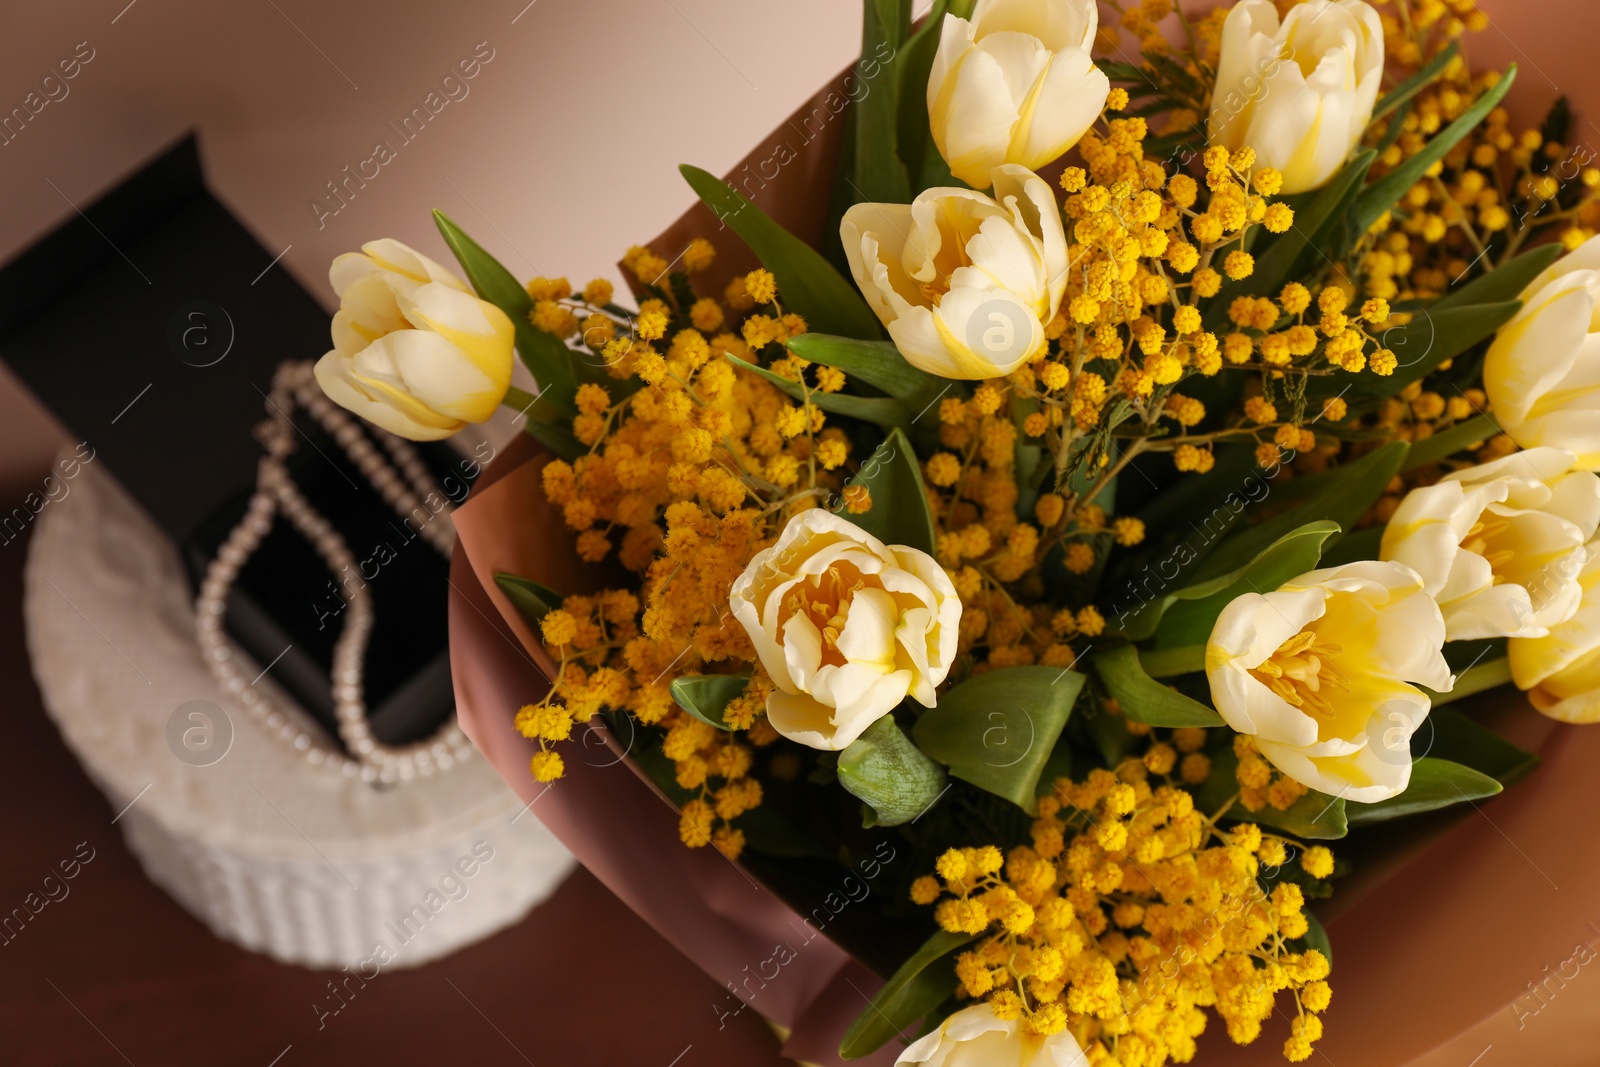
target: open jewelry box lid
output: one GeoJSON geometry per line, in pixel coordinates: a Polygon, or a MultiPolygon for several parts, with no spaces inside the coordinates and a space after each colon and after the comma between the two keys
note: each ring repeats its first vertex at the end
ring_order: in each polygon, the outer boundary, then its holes
{"type": "Polygon", "coordinates": [[[196,138],[190,134],[92,204],[81,204],[71,218],[0,270],[0,357],[80,441],[86,442],[163,529],[180,543],[253,481],[260,450],[249,430],[260,420],[274,367],[285,358],[314,358],[327,349],[327,313],[274,262],[273,258],[205,188],[196,138]]]}
{"type": "MultiPolygon", "coordinates": [[[[72,217],[0,270],[0,357],[82,444],[78,453],[104,465],[178,546],[192,577],[197,578],[243,510],[264,451],[252,431],[263,420],[275,370],[285,360],[315,360],[329,348],[328,314],[206,189],[196,138],[189,134],[93,203],[77,203],[72,217]]],[[[405,527],[315,421],[302,412],[291,415],[302,441],[290,472],[314,506],[341,532],[358,559],[386,547],[383,575],[371,582],[377,618],[366,658],[367,717],[378,740],[395,744],[428,736],[451,712],[445,606],[449,564],[405,527]]],[[[344,602],[312,547],[280,522],[241,573],[228,601],[227,630],[331,735],[335,724],[327,672],[344,602]]],[[[435,473],[450,472],[462,491],[477,471],[444,445],[419,449],[435,473]]]]}

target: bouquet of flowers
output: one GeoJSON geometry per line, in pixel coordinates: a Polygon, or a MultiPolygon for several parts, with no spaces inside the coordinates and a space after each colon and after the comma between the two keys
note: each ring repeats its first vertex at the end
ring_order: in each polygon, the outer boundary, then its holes
{"type": "Polygon", "coordinates": [[[1502,104],[1516,71],[1472,70],[1460,39],[1486,22],[1471,0],[1243,0],[1192,19],[1168,0],[1116,3],[1120,26],[1101,25],[1094,0],[941,0],[914,26],[908,0],[866,0],[862,59],[840,99],[842,145],[831,185],[810,195],[829,220],[823,241],[802,240],[755,204],[753,183],[681,168],[717,224],[679,249],[634,247],[623,259],[635,306],[619,302],[610,282],[536,278],[524,285],[442,214],[436,221],[467,279],[391,239],[334,261],[341,309],[316,377],[332,399],[402,437],[442,439],[510,404],[547,452],[536,490],[573,535],[572,588],[501,573],[494,581],[539,637],[550,688],[515,712],[536,779],[560,790],[576,728],[600,721],[676,811],[683,848],[718,850],[790,902],[893,851],[880,894],[828,935],[887,979],[841,1040],[846,1059],[910,1036],[897,1063],[1187,1063],[1208,1024],[1247,1044],[1288,1004],[1287,1060],[1310,1058],[1334,994],[1329,939],[1310,909],[1349,868],[1335,842],[1386,821],[1493,796],[1535,761],[1448,703],[1511,682],[1544,714],[1571,724],[1600,719],[1600,407],[1598,171],[1568,147],[1563,104],[1536,130],[1514,131],[1502,104]],[[514,354],[533,372],[536,395],[509,386],[514,354]]]}

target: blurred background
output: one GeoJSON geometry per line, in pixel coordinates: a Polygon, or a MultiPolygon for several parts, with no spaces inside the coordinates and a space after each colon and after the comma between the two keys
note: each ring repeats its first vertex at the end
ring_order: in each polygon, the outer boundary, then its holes
{"type": "MultiPolygon", "coordinates": [[[[287,0],[95,0],[7,9],[0,38],[0,117],[24,105],[62,60],[77,57],[79,73],[0,142],[0,261],[8,261],[191,130],[196,132],[210,190],[274,258],[261,267],[285,272],[332,311],[326,268],[334,255],[389,235],[450,263],[428,215],[436,207],[450,214],[521,276],[619,277],[614,260],[673,221],[694,199],[675,171],[681,161],[723,173],[859,52],[860,0],[474,0],[473,4],[287,0]],[[414,139],[402,143],[395,126],[462,60],[475,55],[482,67],[414,139]],[[383,140],[400,147],[375,178],[339,198],[331,190],[383,140]]],[[[29,900],[64,858],[92,853],[67,893],[0,946],[0,1061],[20,1064],[439,1062],[445,1063],[776,1063],[775,1045],[753,1014],[725,1021],[715,1009],[720,991],[579,869],[515,926],[436,963],[390,973],[341,999],[338,1019],[326,1015],[330,976],[248,953],[217,938],[145,878],[111,821],[120,814],[84,774],[42,709],[25,650],[20,603],[28,534],[0,547],[0,668],[6,736],[0,747],[0,808],[8,823],[0,877],[0,919],[29,900]],[[625,1011],[626,1041],[609,1018],[625,1011]]],[[[1596,82],[1571,82],[1592,43],[1581,35],[1539,32],[1540,17],[1577,8],[1554,0],[1482,0],[1493,26],[1467,43],[1474,61],[1523,64],[1518,119],[1534,120],[1560,92],[1574,97],[1578,115],[1600,115],[1596,82]]],[[[37,489],[68,435],[7,371],[0,368],[0,514],[37,489]]],[[[1577,140],[1600,141],[1600,131],[1583,119],[1577,140]]]]}

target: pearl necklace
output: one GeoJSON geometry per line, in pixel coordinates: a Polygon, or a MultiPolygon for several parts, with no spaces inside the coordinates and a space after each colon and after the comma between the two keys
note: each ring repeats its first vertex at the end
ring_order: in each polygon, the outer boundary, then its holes
{"type": "Polygon", "coordinates": [[[449,502],[410,443],[374,427],[367,428],[383,445],[382,453],[344,411],[327,399],[316,383],[310,361],[286,362],[277,369],[266,405],[269,418],[256,429],[267,454],[259,460],[257,486],[242,521],[232,530],[207,570],[196,605],[197,637],[202,654],[218,684],[274,736],[304,755],[310,764],[379,784],[405,783],[447,769],[474,751],[453,716],[431,739],[402,746],[386,746],[371,735],[363,694],[363,661],[373,622],[371,594],[364,582],[346,588],[350,611],[333,649],[332,680],[338,732],[350,756],[319,734],[313,734],[248,681],[222,628],[227,596],[238,572],[271,529],[274,513],[279,512],[311,543],[334,576],[360,570],[342,536],[310,506],[292,480],[284,462],[299,442],[289,413],[298,405],[329,433],[384,499],[404,520],[419,510],[433,516],[419,528],[425,540],[448,559],[455,537],[449,502]],[[429,498],[444,502],[444,510],[435,516],[423,503],[429,498]]]}

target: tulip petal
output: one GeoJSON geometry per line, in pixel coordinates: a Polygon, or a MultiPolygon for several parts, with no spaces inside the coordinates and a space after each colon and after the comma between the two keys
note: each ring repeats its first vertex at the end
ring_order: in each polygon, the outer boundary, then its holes
{"type": "Polygon", "coordinates": [[[1041,168],[1056,160],[1077,144],[1102,113],[1110,90],[1109,78],[1094,65],[1089,52],[1081,48],[1069,47],[1056,53],[1023,100],[1019,112],[1019,120],[1013,132],[1007,158],[1031,169],[1041,168]]]}
{"type": "Polygon", "coordinates": [[[981,0],[974,8],[972,19],[975,36],[982,37],[1002,33],[1027,34],[1038,38],[1047,50],[1054,52],[1073,47],[1088,51],[1093,44],[1098,27],[1098,10],[1094,0],[981,0]]]}
{"type": "Polygon", "coordinates": [[[493,414],[504,394],[504,386],[479,370],[460,349],[441,336],[424,330],[400,330],[381,338],[355,357],[355,373],[364,377],[386,379],[391,375],[398,380],[392,384],[429,409],[453,420],[481,422],[493,414]]]}
{"type": "Polygon", "coordinates": [[[974,46],[955,64],[930,112],[931,134],[955,177],[976,189],[985,188],[995,167],[1007,161],[1006,153],[1019,112],[1005,71],[993,53],[974,46]]]}
{"type": "Polygon", "coordinates": [[[392,390],[354,375],[352,360],[331,350],[316,363],[314,373],[320,387],[331,400],[365,420],[406,439],[419,441],[444,439],[460,431],[466,423],[441,416],[397,390],[392,390]]]}
{"type": "Polygon", "coordinates": [[[836,736],[832,720],[833,710],[808,694],[775,690],[768,695],[766,709],[768,718],[775,730],[788,739],[817,750],[837,750],[846,746],[835,744],[836,736]]]}
{"type": "Polygon", "coordinates": [[[439,283],[464,292],[469,292],[467,285],[452,272],[437,262],[397,240],[386,238],[364,244],[361,250],[380,268],[397,273],[418,284],[439,283]]]}

